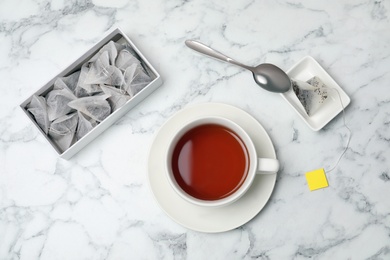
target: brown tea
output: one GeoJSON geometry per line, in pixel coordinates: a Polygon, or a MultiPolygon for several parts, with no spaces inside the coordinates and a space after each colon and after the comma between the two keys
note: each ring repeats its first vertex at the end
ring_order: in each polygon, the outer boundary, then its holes
{"type": "Polygon", "coordinates": [[[179,186],[188,194],[196,198],[204,200],[216,200],[224,198],[230,195],[240,188],[248,173],[249,165],[249,154],[243,142],[237,134],[225,127],[214,124],[205,124],[194,128],[190,130],[181,137],[174,149],[172,159],[172,171],[175,179],[179,186]]]}

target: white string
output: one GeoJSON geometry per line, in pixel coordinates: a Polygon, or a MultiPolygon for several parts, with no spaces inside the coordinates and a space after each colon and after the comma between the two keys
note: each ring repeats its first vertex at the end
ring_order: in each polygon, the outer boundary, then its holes
{"type": "Polygon", "coordinates": [[[327,89],[334,90],[336,91],[341,105],[342,107],[343,119],[343,123],[345,127],[349,132],[348,140],[344,150],[339,157],[336,163],[331,169],[326,171],[328,173],[334,170],[338,165],[342,157],[343,157],[347,150],[348,150],[352,135],[352,133],[351,129],[347,126],[345,118],[345,108],[342,101],[341,96],[338,90],[334,88],[326,87],[327,89]]]}

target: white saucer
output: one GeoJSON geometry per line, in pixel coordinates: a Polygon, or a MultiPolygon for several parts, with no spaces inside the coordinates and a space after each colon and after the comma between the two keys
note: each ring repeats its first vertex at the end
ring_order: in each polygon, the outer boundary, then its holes
{"type": "Polygon", "coordinates": [[[238,227],[248,222],[260,212],[266,204],[272,193],[276,180],[276,174],[268,175],[257,175],[249,191],[241,198],[233,204],[219,208],[206,208],[194,205],[187,202],[174,192],[169,183],[165,175],[164,156],[170,135],[174,133],[183,123],[192,118],[205,115],[220,116],[227,118],[235,122],[245,129],[255,143],[257,152],[259,157],[276,158],[275,151],[271,140],[262,126],[258,121],[248,114],[240,109],[229,105],[216,103],[205,103],[192,106],[182,110],[177,113],[164,124],[157,133],[150,150],[148,161],[148,174],[150,187],[156,200],[165,213],[178,223],[185,227],[196,231],[213,233],[227,231],[238,227]]]}
{"type": "Polygon", "coordinates": [[[317,131],[321,129],[342,111],[350,102],[350,98],[343,90],[333,79],[320,65],[315,59],[310,56],[306,56],[286,72],[290,77],[298,80],[305,81],[315,76],[319,77],[327,87],[336,89],[340,96],[340,99],[336,92],[332,94],[333,98],[328,98],[316,112],[312,116],[308,116],[303,107],[292,89],[292,87],[288,92],[280,94],[287,101],[303,120],[312,130],[317,131]],[[339,102],[341,97],[342,104],[339,102]]]}

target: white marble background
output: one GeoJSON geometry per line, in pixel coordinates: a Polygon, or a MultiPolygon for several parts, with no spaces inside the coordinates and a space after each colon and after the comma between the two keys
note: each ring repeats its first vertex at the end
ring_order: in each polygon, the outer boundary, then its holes
{"type": "Polygon", "coordinates": [[[1,0],[0,8],[0,259],[390,259],[390,43],[390,0],[329,1],[269,0],[164,1],[118,0],[52,0],[1,0]],[[200,233],[184,228],[165,215],[154,200],[147,183],[147,154],[155,133],[168,117],[188,105],[210,101],[231,104],[247,111],[262,123],[272,139],[282,165],[273,195],[264,210],[246,225],[231,231],[217,234],[200,233]],[[59,158],[18,106],[24,100],[100,39],[105,33],[116,26],[121,27],[162,75],[164,82],[163,86],[70,160],[66,161],[59,158]],[[255,65],[264,62],[271,62],[286,70],[307,54],[313,56],[345,90],[353,101],[346,110],[346,121],[353,133],[350,146],[337,168],[328,174],[329,188],[312,192],[308,190],[304,173],[317,168],[333,166],[345,146],[347,134],[340,115],[318,133],[310,130],[281,97],[263,90],[255,85],[249,72],[203,57],[185,47],[184,39],[197,39],[247,64],[255,65]]]}

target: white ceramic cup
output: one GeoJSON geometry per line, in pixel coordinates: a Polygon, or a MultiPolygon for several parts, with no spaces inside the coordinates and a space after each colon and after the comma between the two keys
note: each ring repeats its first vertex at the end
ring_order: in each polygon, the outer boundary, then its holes
{"type": "Polygon", "coordinates": [[[166,153],[166,170],[165,170],[168,181],[175,192],[186,201],[199,206],[210,207],[219,207],[227,205],[237,200],[245,194],[249,189],[253,181],[257,174],[275,174],[279,169],[279,162],[277,159],[267,158],[259,158],[256,151],[254,143],[244,129],[232,121],[223,117],[213,116],[207,116],[194,119],[184,124],[177,132],[173,134],[169,142],[166,153]],[[222,126],[229,129],[238,135],[246,147],[248,153],[249,163],[249,169],[246,177],[243,183],[235,192],[224,198],[216,200],[204,200],[193,197],[184,191],[177,182],[174,176],[172,168],[172,158],[174,150],[178,142],[183,136],[187,132],[196,127],[208,124],[213,124],[222,126]]]}

